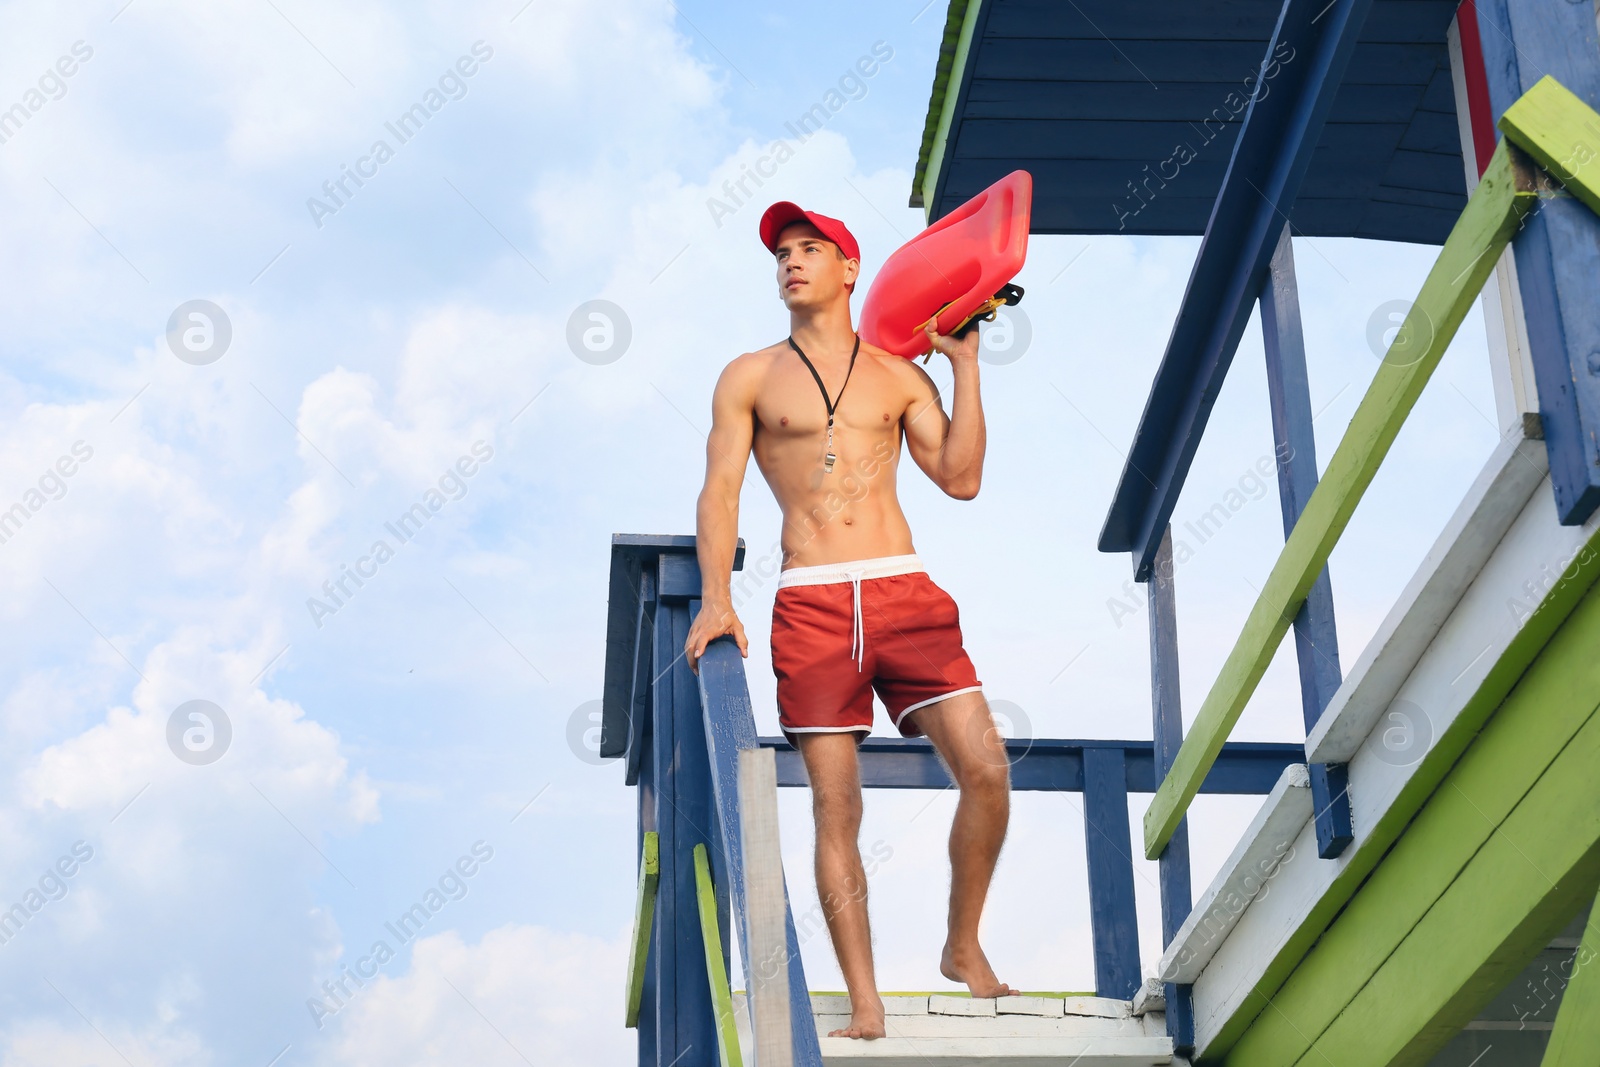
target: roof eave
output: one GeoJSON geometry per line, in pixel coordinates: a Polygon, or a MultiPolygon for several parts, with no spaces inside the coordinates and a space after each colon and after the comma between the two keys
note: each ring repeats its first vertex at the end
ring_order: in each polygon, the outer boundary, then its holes
{"type": "Polygon", "coordinates": [[[966,71],[966,66],[982,7],[982,0],[949,0],[944,30],[909,202],[909,206],[924,208],[925,217],[930,215],[943,162],[947,152],[948,140],[966,71]]]}

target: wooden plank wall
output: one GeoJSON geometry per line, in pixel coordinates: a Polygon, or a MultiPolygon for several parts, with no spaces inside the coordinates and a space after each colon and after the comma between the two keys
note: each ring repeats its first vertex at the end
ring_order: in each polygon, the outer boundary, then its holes
{"type": "MultiPolygon", "coordinates": [[[[1235,144],[1248,96],[1281,6],[1276,0],[1205,0],[1177,6],[1153,0],[1048,5],[1018,0],[988,0],[966,93],[955,112],[933,217],[946,213],[1012,169],[1027,169],[1035,176],[1034,233],[1203,233],[1235,144]]],[[[1379,0],[1373,5],[1291,217],[1298,233],[1441,243],[1466,201],[1445,36],[1455,5],[1447,0],[1379,0]]],[[[1291,66],[1301,58],[1290,50],[1279,56],[1291,66]]]]}

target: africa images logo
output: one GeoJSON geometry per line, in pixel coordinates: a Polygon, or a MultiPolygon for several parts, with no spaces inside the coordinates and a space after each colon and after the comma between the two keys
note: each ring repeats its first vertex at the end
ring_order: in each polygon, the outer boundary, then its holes
{"type": "Polygon", "coordinates": [[[326,1019],[339,1013],[380,973],[380,969],[398,956],[398,949],[415,941],[428,921],[450,903],[464,899],[470,891],[469,882],[495,854],[492,846],[480,839],[471,845],[469,854],[463,854],[438,877],[410,907],[383,926],[394,939],[394,945],[386,938],[377,939],[366,954],[340,967],[335,977],[324,981],[321,986],[323,995],[307,998],[307,1008],[317,1028],[322,1030],[326,1019]]]}
{"type": "Polygon", "coordinates": [[[494,457],[493,446],[479,439],[472,443],[470,455],[462,454],[438,479],[436,488],[431,486],[424,491],[419,501],[413,503],[392,520],[384,523],[384,528],[395,540],[394,546],[382,538],[376,539],[365,554],[356,559],[353,565],[341,562],[339,576],[323,581],[322,590],[327,599],[308,597],[306,603],[309,614],[318,629],[323,627],[325,618],[338,614],[367,582],[378,576],[381,566],[395,557],[398,548],[412,541],[428,522],[450,502],[462,499],[468,492],[470,479],[494,457]]]}

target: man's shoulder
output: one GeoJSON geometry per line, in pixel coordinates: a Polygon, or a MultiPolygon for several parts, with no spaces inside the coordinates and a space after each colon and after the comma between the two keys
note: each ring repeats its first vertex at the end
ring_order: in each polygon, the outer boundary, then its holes
{"type": "Polygon", "coordinates": [[[760,383],[783,345],[780,343],[742,353],[729,361],[720,372],[718,390],[732,389],[752,401],[760,383]]]}
{"type": "Polygon", "coordinates": [[[918,365],[917,358],[903,357],[864,342],[861,350],[864,354],[870,352],[877,360],[884,367],[900,381],[920,395],[924,391],[923,386],[932,386],[932,380],[925,370],[918,365]]]}
{"type": "Polygon", "coordinates": [[[777,358],[783,353],[789,351],[787,340],[780,340],[762,348],[747,352],[739,356],[736,360],[745,361],[752,364],[765,365],[777,358]]]}
{"type": "Polygon", "coordinates": [[[727,370],[738,372],[749,372],[766,369],[786,346],[786,342],[780,341],[766,347],[744,352],[730,360],[726,367],[727,370]]]}

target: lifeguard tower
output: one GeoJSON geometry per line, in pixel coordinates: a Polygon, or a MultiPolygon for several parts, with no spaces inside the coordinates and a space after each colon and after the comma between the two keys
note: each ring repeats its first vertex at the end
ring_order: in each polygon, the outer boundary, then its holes
{"type": "MultiPolygon", "coordinates": [[[[742,657],[727,638],[711,644],[696,676],[679,657],[701,592],[692,536],[615,535],[611,555],[602,755],[622,758],[639,810],[637,934],[618,1023],[637,1027],[640,1067],[1019,1064],[1088,1067],[1196,1062],[1241,1067],[1514,1067],[1600,1064],[1600,913],[1587,925],[1600,877],[1600,472],[1600,40],[1593,0],[1068,0],[951,0],[912,197],[932,221],[1014,168],[1034,175],[1033,233],[1203,235],[1192,273],[1100,537],[1099,550],[1127,554],[1149,602],[1152,726],[1149,740],[1035,740],[1015,750],[1013,788],[1082,792],[1097,986],[1094,996],[889,998],[889,1037],[869,1042],[825,1038],[845,1005],[808,990],[776,842],[776,788],[805,784],[798,757],[781,739],[756,736],[742,657]],[[1227,659],[1185,734],[1176,685],[1179,651],[1169,521],[1242,333],[1260,304],[1285,542],[1227,659]],[[1440,357],[1481,293],[1502,439],[1359,659],[1341,664],[1327,559],[1440,357]],[[1318,480],[1291,238],[1303,234],[1439,244],[1439,257],[1318,480]],[[1233,726],[1289,630],[1294,630],[1306,735],[1270,744],[1229,741],[1233,726]],[[1189,872],[1186,810],[1199,792],[1261,795],[1261,807],[1214,881],[1195,895],[1189,872]],[[1163,957],[1139,959],[1128,793],[1154,794],[1137,840],[1160,868],[1163,957]],[[1406,735],[1406,708],[1428,708],[1427,738],[1406,735]]],[[[861,751],[865,787],[927,789],[949,784],[925,742],[871,738],[861,751]]]]}

